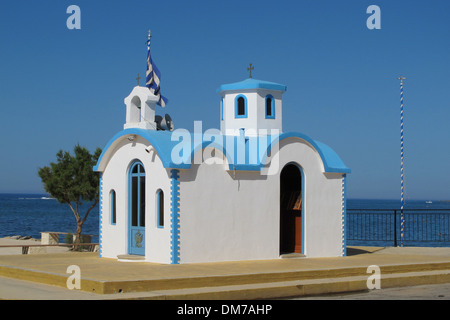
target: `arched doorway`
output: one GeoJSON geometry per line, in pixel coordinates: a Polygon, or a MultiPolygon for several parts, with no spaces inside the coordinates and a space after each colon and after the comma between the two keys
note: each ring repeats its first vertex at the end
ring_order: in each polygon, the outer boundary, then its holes
{"type": "Polygon", "coordinates": [[[141,161],[135,161],[131,166],[129,172],[128,190],[129,194],[128,199],[128,208],[129,222],[128,226],[129,230],[128,253],[138,255],[145,255],[145,171],[141,161]]]}
{"type": "Polygon", "coordinates": [[[302,173],[300,168],[295,164],[287,164],[281,172],[280,177],[280,254],[294,253],[302,253],[302,210],[303,206],[302,185],[302,173]]]}

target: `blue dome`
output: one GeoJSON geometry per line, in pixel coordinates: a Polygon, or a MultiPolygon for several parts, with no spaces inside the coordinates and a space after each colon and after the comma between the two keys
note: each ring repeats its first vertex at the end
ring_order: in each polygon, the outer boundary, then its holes
{"type": "Polygon", "coordinates": [[[217,90],[217,94],[223,91],[235,90],[252,89],[265,89],[277,91],[283,91],[283,92],[287,90],[287,87],[284,85],[266,81],[259,80],[251,78],[250,78],[243,81],[234,83],[221,85],[217,90]]]}

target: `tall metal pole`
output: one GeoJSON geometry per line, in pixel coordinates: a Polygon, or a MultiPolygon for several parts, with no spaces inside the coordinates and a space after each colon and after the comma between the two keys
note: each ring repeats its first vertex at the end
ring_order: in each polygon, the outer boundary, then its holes
{"type": "Polygon", "coordinates": [[[399,79],[400,81],[400,101],[401,105],[400,107],[401,141],[401,209],[400,211],[401,215],[400,220],[401,218],[401,247],[403,247],[404,237],[404,231],[405,223],[403,209],[404,211],[404,133],[403,102],[403,80],[407,78],[402,77],[401,75],[399,79]]]}

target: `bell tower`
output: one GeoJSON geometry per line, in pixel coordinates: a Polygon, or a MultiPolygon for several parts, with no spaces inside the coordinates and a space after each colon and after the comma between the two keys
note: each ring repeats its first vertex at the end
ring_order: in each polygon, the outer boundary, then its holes
{"type": "Polygon", "coordinates": [[[158,129],[155,120],[155,109],[159,98],[152,93],[149,88],[145,87],[135,86],[129,96],[124,99],[124,102],[126,106],[126,122],[124,125],[124,129],[131,128],[137,128],[154,130],[158,129]]]}
{"type": "MultiPolygon", "coordinates": [[[[243,81],[235,83],[222,85],[217,89],[217,93],[221,96],[220,111],[220,125],[221,133],[225,135],[238,135],[253,136],[260,135],[275,129],[282,133],[282,94],[287,90],[286,86],[280,84],[249,78],[243,81]]],[[[250,66],[250,72],[254,69],[250,66]]]]}
{"type": "MultiPolygon", "coordinates": [[[[126,122],[124,125],[124,129],[131,128],[138,128],[152,130],[156,130],[161,129],[160,124],[157,120],[161,121],[162,117],[155,118],[155,110],[157,104],[164,108],[168,100],[160,94],[160,84],[161,74],[151,58],[150,47],[151,32],[149,29],[147,44],[147,61],[146,82],[146,86],[144,87],[139,86],[139,80],[141,79],[138,74],[137,80],[138,84],[133,89],[129,96],[124,99],[124,102],[126,106],[126,122]]],[[[165,117],[165,125],[168,129],[173,130],[173,124],[171,119],[167,114],[165,117]]]]}

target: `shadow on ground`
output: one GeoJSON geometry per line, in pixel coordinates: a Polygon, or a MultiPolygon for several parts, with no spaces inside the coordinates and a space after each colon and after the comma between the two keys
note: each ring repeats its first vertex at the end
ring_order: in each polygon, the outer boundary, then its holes
{"type": "Polygon", "coordinates": [[[385,248],[383,247],[375,247],[377,248],[371,247],[347,247],[347,256],[351,256],[363,254],[373,253],[381,250],[385,248]]]}

